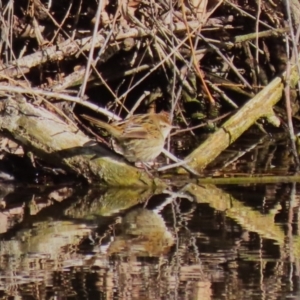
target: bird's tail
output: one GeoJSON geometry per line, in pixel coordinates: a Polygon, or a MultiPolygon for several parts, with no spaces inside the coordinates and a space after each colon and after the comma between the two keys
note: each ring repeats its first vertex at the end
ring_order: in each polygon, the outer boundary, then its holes
{"type": "Polygon", "coordinates": [[[93,117],[83,114],[84,115],[79,115],[83,118],[87,120],[94,126],[97,128],[103,128],[109,132],[112,136],[116,137],[120,134],[118,129],[117,129],[111,125],[103,121],[97,119],[93,117]]]}

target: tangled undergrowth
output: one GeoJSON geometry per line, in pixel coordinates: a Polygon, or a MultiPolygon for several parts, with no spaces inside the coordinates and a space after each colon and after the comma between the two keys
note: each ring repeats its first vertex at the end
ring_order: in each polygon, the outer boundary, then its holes
{"type": "MultiPolygon", "coordinates": [[[[79,125],[80,129],[87,130],[86,123],[80,118],[80,114],[89,114],[104,120],[150,111],[170,110],[174,123],[178,126],[176,142],[175,146],[182,149],[183,156],[189,153],[191,145],[199,142],[199,134],[212,133],[227,119],[268,85],[276,76],[280,76],[298,60],[298,51],[300,8],[298,1],[194,0],[190,1],[130,0],[101,0],[97,1],[67,0],[56,1],[24,0],[1,1],[1,35],[0,52],[2,64],[0,68],[0,89],[3,100],[9,95],[22,94],[26,101],[60,116],[62,120],[79,125]]],[[[291,88],[285,95],[288,101],[280,101],[275,108],[281,119],[281,130],[295,134],[291,121],[296,121],[299,108],[297,88],[291,88]]],[[[20,148],[13,147],[9,139],[2,139],[2,148],[4,152],[20,153],[20,148]]],[[[258,124],[260,131],[268,131],[268,124],[258,124]]],[[[286,81],[288,87],[289,79],[287,74],[286,81]]]]}

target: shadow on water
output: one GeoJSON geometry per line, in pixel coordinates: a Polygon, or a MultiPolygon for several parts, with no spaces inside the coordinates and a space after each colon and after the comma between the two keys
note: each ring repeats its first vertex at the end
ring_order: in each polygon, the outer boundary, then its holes
{"type": "Polygon", "coordinates": [[[42,191],[31,189],[17,189],[8,185],[1,186],[2,196],[0,217],[1,244],[0,251],[0,282],[1,296],[6,298],[10,296],[39,299],[61,298],[78,299],[273,299],[289,297],[293,299],[299,298],[299,267],[300,249],[299,226],[299,185],[293,183],[226,186],[188,184],[178,192],[165,191],[156,195],[147,190],[111,189],[107,190],[61,187],[57,189],[48,187],[42,191]]]}

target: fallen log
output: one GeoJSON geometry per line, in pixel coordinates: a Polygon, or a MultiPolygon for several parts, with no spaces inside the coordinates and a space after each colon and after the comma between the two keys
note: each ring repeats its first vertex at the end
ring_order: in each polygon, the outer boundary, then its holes
{"type": "MultiPolygon", "coordinates": [[[[284,82],[287,76],[285,72],[282,77],[277,77],[273,80],[255,96],[251,99],[243,106],[211,136],[197,148],[185,158],[186,164],[196,171],[200,172],[210,163],[223,151],[248,129],[252,125],[260,118],[265,117],[267,118],[269,122],[277,126],[279,125],[279,121],[274,114],[273,107],[282,97],[284,88],[284,82]]],[[[297,70],[297,65],[292,67],[290,75],[288,79],[290,86],[294,87],[299,79],[299,74],[297,70]]],[[[182,173],[187,172],[181,168],[178,172],[182,173]]]]}
{"type": "Polygon", "coordinates": [[[23,97],[9,97],[3,104],[0,121],[0,130],[7,135],[15,140],[27,149],[45,161],[49,162],[53,165],[62,168],[68,172],[82,176],[89,182],[100,183],[111,186],[125,186],[154,187],[163,185],[162,181],[153,178],[143,170],[136,168],[128,163],[121,157],[108,148],[98,143],[93,142],[73,124],[68,124],[51,112],[40,106],[36,106],[27,102],[23,97]]]}

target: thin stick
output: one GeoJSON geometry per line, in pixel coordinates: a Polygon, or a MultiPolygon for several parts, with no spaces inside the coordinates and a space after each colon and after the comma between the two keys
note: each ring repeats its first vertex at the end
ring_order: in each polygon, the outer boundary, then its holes
{"type": "Polygon", "coordinates": [[[99,25],[102,7],[103,0],[100,0],[98,4],[98,8],[97,8],[95,25],[94,26],[92,39],[91,46],[89,53],[88,61],[87,63],[86,70],[83,82],[81,86],[81,88],[79,92],[79,97],[82,97],[85,93],[86,86],[88,81],[88,77],[90,76],[90,70],[93,60],[93,56],[96,43],[96,39],[99,25]]]}
{"type": "Polygon", "coordinates": [[[20,94],[29,94],[37,96],[41,96],[59,99],[74,102],[81,105],[91,109],[104,115],[115,120],[121,120],[121,118],[112,113],[106,109],[100,107],[94,104],[87,101],[82,100],[81,98],[68,95],[60,93],[45,91],[41,89],[24,87],[19,87],[3,85],[0,85],[0,91],[11,92],[9,93],[14,92],[20,94]]]}

